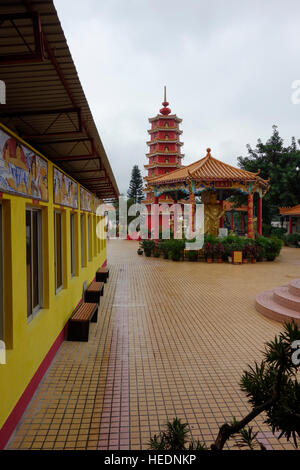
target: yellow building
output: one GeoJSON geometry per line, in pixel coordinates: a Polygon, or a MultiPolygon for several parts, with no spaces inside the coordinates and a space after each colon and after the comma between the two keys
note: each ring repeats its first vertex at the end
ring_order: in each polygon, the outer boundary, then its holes
{"type": "Polygon", "coordinates": [[[32,3],[20,1],[2,11],[8,16],[4,24],[7,29],[7,55],[0,54],[0,71],[7,88],[7,101],[0,109],[0,339],[5,348],[5,358],[0,358],[0,397],[0,448],[4,448],[38,385],[66,335],[68,319],[82,297],[83,285],[92,281],[98,268],[106,264],[106,242],[96,237],[96,227],[100,220],[95,210],[103,199],[112,199],[118,195],[118,188],[82,89],[52,1],[32,3]],[[26,49],[26,44],[37,42],[34,54],[26,49]],[[14,34],[27,36],[21,46],[14,34]],[[49,32],[49,17],[51,17],[51,36],[49,32]],[[61,52],[54,55],[55,48],[61,52]],[[38,36],[40,30],[44,33],[38,36]]]}

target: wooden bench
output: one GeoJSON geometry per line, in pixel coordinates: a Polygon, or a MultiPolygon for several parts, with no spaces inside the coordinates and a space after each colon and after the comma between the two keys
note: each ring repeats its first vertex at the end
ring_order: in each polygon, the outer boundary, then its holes
{"type": "Polygon", "coordinates": [[[97,322],[98,312],[98,303],[89,303],[83,302],[76,308],[71,317],[69,321],[68,328],[68,341],[88,341],[89,335],[89,325],[90,321],[97,322]]]}
{"type": "Polygon", "coordinates": [[[109,278],[109,269],[106,267],[102,268],[99,268],[96,273],[96,281],[98,282],[102,282],[106,283],[108,278],[109,278]]]}
{"type": "Polygon", "coordinates": [[[103,296],[104,288],[104,283],[102,282],[93,281],[87,289],[86,288],[85,295],[85,302],[94,303],[100,303],[100,296],[103,296]]]}

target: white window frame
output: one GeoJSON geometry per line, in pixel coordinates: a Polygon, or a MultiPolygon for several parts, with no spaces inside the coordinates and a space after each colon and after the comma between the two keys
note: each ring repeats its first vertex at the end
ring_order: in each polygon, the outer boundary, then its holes
{"type": "Polygon", "coordinates": [[[55,254],[54,252],[55,258],[55,292],[56,294],[62,290],[63,288],[63,249],[62,245],[63,241],[62,217],[62,212],[55,209],[54,214],[54,242],[55,254]],[[61,285],[57,287],[57,241],[56,220],[56,215],[60,215],[61,221],[60,242],[60,248],[61,254],[60,252],[61,258],[61,285]]]}
{"type": "Polygon", "coordinates": [[[34,255],[33,244],[33,213],[38,213],[37,225],[38,231],[37,240],[38,244],[37,248],[38,258],[38,305],[32,308],[33,288],[33,272],[31,268],[31,312],[28,316],[28,310],[27,312],[27,321],[30,322],[40,311],[43,307],[43,277],[42,256],[43,252],[42,239],[42,213],[41,209],[26,207],[26,213],[30,212],[31,221],[30,228],[31,232],[30,236],[31,246],[31,267],[33,266],[33,259],[34,255]]]}

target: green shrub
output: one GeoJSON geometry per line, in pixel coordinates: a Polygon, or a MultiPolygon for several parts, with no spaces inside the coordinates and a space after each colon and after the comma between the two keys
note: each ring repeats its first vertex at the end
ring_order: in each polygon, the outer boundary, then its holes
{"type": "Polygon", "coordinates": [[[168,240],[168,250],[169,258],[170,258],[174,261],[179,261],[183,256],[184,249],[185,245],[185,241],[182,239],[175,239],[171,240],[168,240]]]}
{"type": "Polygon", "coordinates": [[[149,240],[145,239],[146,240],[142,240],[140,243],[141,248],[144,250],[145,256],[150,257],[152,253],[153,252],[155,247],[155,243],[153,240],[149,240]]]}
{"type": "Polygon", "coordinates": [[[283,242],[279,238],[275,237],[274,236],[269,238],[262,236],[261,236],[257,238],[256,242],[258,247],[260,247],[259,252],[259,256],[263,256],[264,257],[269,261],[273,261],[280,253],[282,246],[283,242]]]}
{"type": "Polygon", "coordinates": [[[196,261],[198,257],[198,251],[194,250],[187,250],[186,255],[187,259],[190,261],[196,261]]]}
{"type": "Polygon", "coordinates": [[[288,245],[299,246],[298,244],[300,241],[300,234],[296,233],[294,233],[286,236],[286,241],[288,245]]]}

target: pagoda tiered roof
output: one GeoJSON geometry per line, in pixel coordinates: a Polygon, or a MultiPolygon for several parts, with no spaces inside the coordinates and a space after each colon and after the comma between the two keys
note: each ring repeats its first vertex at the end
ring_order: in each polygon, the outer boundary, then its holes
{"type": "Polygon", "coordinates": [[[264,186],[268,186],[268,181],[263,179],[258,176],[259,174],[236,168],[211,156],[210,149],[207,149],[207,155],[203,158],[189,165],[181,167],[181,168],[172,172],[161,176],[155,177],[151,179],[151,185],[158,185],[175,182],[185,181],[189,179],[201,181],[221,181],[225,180],[248,181],[259,181],[264,186]]]}
{"type": "Polygon", "coordinates": [[[165,120],[174,120],[179,123],[183,122],[182,121],[182,119],[178,118],[177,115],[173,114],[166,115],[160,114],[155,115],[157,116],[148,119],[149,122],[154,122],[158,120],[164,119],[165,120]]]}

